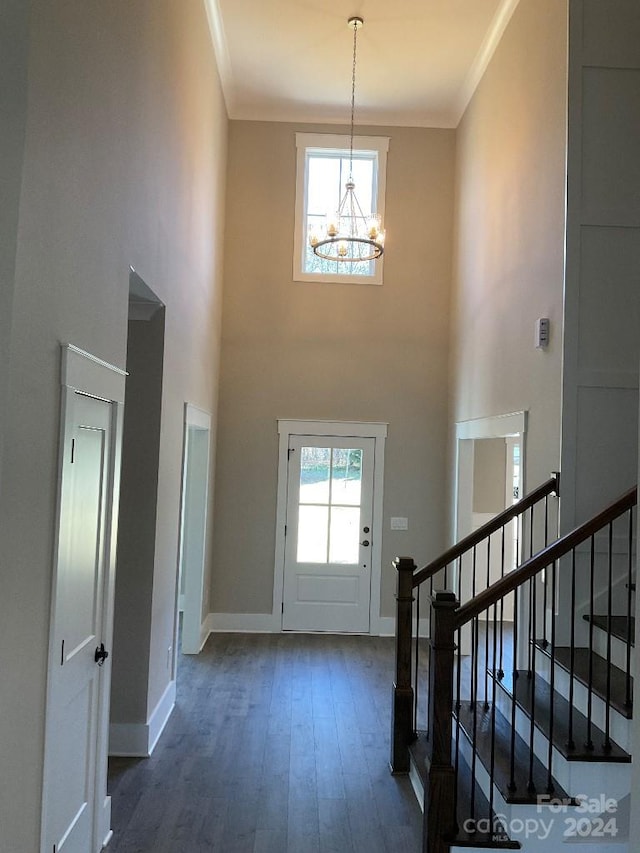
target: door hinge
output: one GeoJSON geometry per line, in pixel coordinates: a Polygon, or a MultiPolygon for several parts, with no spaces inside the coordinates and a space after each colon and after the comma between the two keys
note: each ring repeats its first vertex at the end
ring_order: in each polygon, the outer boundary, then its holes
{"type": "Polygon", "coordinates": [[[60,665],[63,666],[64,664],[64,650],[65,642],[66,641],[62,640],[61,649],[61,658],[60,665]]]}
{"type": "Polygon", "coordinates": [[[288,450],[288,459],[292,458],[291,457],[291,455],[294,451],[294,448],[289,447],[288,450]]]}
{"type": "Polygon", "coordinates": [[[75,452],[75,438],[72,439],[71,448],[71,464],[75,463],[74,462],[75,452]]]}
{"type": "Polygon", "coordinates": [[[284,528],[284,535],[286,538],[287,534],[287,526],[285,523],[284,528]]]}
{"type": "Polygon", "coordinates": [[[284,602],[282,602],[281,607],[281,612],[283,615],[284,611],[284,602]]]}

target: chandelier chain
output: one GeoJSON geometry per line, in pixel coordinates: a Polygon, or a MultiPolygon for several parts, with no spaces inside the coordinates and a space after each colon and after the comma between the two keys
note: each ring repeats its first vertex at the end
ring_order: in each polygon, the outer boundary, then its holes
{"type": "Polygon", "coordinates": [[[352,166],[353,160],[354,128],[355,104],[356,69],[357,47],[357,43],[358,21],[355,19],[353,25],[354,32],[353,39],[352,79],[351,96],[350,138],[349,180],[353,180],[353,170],[352,166]]]}

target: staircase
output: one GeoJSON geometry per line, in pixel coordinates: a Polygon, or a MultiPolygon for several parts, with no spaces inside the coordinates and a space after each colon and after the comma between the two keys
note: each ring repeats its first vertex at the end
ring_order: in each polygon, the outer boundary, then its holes
{"type": "Polygon", "coordinates": [[[556,852],[565,843],[573,853],[628,851],[631,726],[633,686],[635,527],[636,488],[562,538],[556,537],[558,477],[553,478],[420,571],[410,557],[396,560],[398,575],[396,655],[397,668],[393,694],[391,769],[397,773],[409,773],[424,808],[423,853],[495,849],[556,852]],[[518,539],[518,567],[504,565],[506,536],[518,539]],[[421,596],[428,629],[421,632],[421,596]]]}

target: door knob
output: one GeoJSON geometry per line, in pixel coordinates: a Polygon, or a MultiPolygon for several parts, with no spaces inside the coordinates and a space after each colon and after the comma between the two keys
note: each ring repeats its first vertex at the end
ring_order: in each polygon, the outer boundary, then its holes
{"type": "Polygon", "coordinates": [[[370,544],[369,540],[366,539],[361,542],[361,545],[365,546],[369,546],[370,544]]]}
{"type": "Polygon", "coordinates": [[[102,642],[99,647],[96,647],[95,652],[94,659],[98,666],[102,666],[109,655],[109,652],[105,648],[102,642]]]}
{"type": "Polygon", "coordinates": [[[364,534],[369,533],[370,529],[368,526],[365,526],[363,529],[364,534]]]}

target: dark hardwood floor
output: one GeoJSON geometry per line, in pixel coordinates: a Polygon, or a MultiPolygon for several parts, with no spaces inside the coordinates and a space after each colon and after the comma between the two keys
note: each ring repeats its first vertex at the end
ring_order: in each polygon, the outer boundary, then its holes
{"type": "Polygon", "coordinates": [[[200,853],[207,850],[228,853],[372,853],[387,851],[419,853],[422,816],[407,777],[392,777],[389,770],[389,734],[394,642],[392,638],[288,634],[212,634],[200,656],[180,658],[177,706],[151,758],[110,760],[109,789],[112,796],[114,836],[107,853],[200,853]]]}

